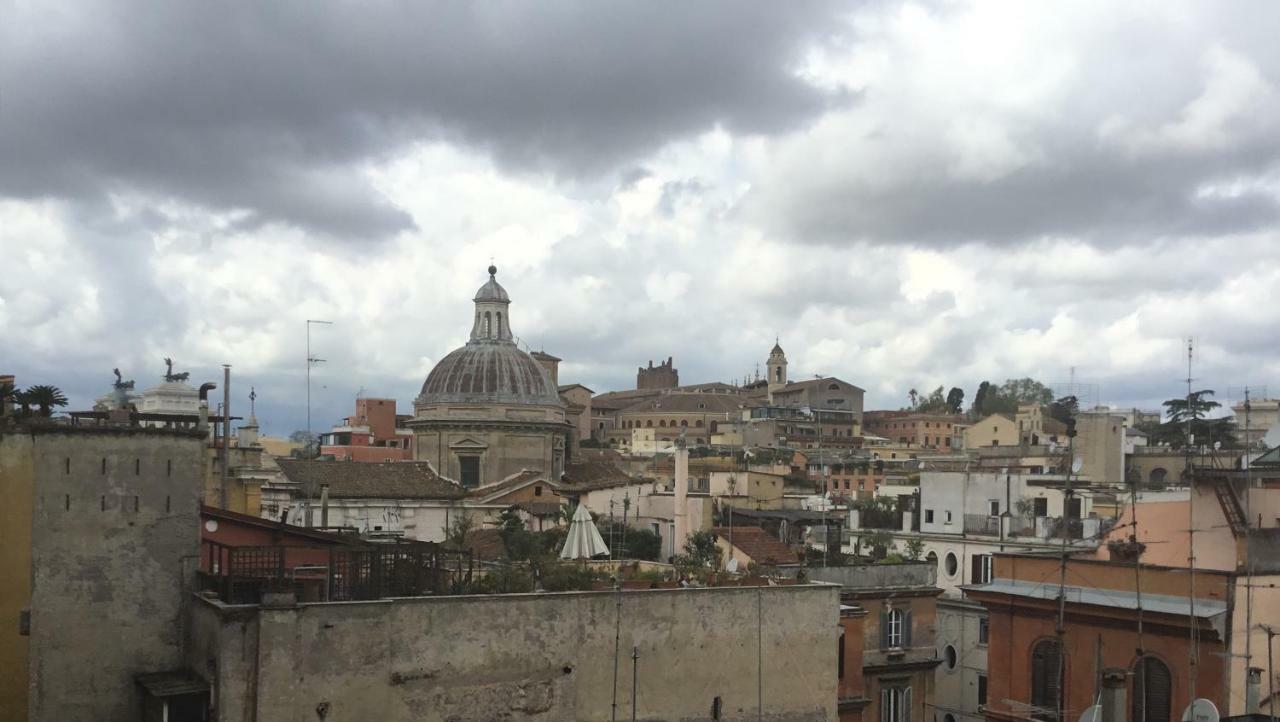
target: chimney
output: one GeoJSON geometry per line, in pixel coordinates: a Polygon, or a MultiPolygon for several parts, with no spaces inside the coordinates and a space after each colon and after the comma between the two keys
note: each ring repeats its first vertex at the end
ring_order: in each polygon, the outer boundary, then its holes
{"type": "Polygon", "coordinates": [[[1249,667],[1247,673],[1245,695],[1246,705],[1244,710],[1245,714],[1257,714],[1261,711],[1259,704],[1263,669],[1258,667],[1249,667]]]}
{"type": "Polygon", "coordinates": [[[329,495],[329,484],[321,484],[320,491],[321,521],[320,527],[328,527],[329,495]]]}
{"type": "Polygon", "coordinates": [[[674,527],[673,554],[679,555],[684,553],[686,540],[689,533],[687,513],[688,475],[688,454],[685,438],[682,434],[675,439],[674,466],[674,527]]]}
{"type": "Polygon", "coordinates": [[[1102,690],[1100,696],[1100,722],[1125,722],[1127,716],[1126,697],[1126,683],[1127,671],[1123,669],[1110,668],[1102,671],[1102,690]]]}
{"type": "Polygon", "coordinates": [[[209,392],[217,388],[216,383],[208,382],[201,385],[199,389],[199,413],[198,430],[204,432],[208,432],[208,398],[209,392]]]}

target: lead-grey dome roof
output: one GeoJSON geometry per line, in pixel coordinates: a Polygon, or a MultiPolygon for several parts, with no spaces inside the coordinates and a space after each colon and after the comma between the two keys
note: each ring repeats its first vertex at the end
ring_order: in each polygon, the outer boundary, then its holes
{"type": "Polygon", "coordinates": [[[546,370],[528,354],[509,342],[470,342],[445,356],[431,371],[422,387],[417,403],[446,403],[473,402],[527,405],[562,405],[559,395],[546,370]]]}
{"type": "Polygon", "coordinates": [[[497,269],[494,265],[490,265],[487,269],[490,275],[489,280],[479,288],[473,300],[478,301],[502,302],[509,303],[510,299],[507,292],[496,280],[496,273],[497,269]]]}

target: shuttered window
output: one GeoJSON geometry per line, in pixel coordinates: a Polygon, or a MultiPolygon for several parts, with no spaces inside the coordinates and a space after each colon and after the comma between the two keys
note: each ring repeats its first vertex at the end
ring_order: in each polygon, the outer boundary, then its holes
{"type": "Polygon", "coordinates": [[[1056,640],[1042,640],[1033,647],[1031,666],[1031,704],[1036,708],[1033,714],[1036,719],[1047,720],[1055,720],[1058,701],[1058,693],[1061,676],[1059,662],[1060,664],[1059,646],[1056,640]]]}
{"type": "Polygon", "coordinates": [[[1172,677],[1167,665],[1154,657],[1144,657],[1135,665],[1133,679],[1133,691],[1131,695],[1131,722],[1171,722],[1171,712],[1172,677]]]}
{"type": "Polygon", "coordinates": [[[880,718],[881,722],[911,722],[911,688],[907,686],[887,686],[881,688],[881,711],[880,718]]]}

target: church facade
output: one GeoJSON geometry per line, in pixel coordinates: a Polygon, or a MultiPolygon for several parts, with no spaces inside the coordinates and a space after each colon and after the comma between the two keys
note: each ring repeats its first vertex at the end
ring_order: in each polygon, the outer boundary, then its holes
{"type": "Polygon", "coordinates": [[[516,345],[510,326],[510,295],[496,280],[496,267],[489,266],[489,280],[476,292],[472,331],[468,343],[445,356],[431,371],[414,403],[414,419],[407,423],[415,435],[417,461],[429,461],[439,474],[470,488],[488,485],[526,470],[540,471],[549,479],[558,480],[563,472],[567,450],[575,428],[566,418],[566,407],[547,368],[516,345]]]}

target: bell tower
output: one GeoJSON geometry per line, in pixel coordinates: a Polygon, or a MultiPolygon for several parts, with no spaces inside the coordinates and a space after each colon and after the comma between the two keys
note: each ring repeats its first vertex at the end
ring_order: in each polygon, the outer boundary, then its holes
{"type": "Polygon", "coordinates": [[[787,384],[787,358],[776,337],[774,347],[772,348],[766,364],[767,372],[767,385],[770,403],[772,401],[773,392],[787,384]]]}

